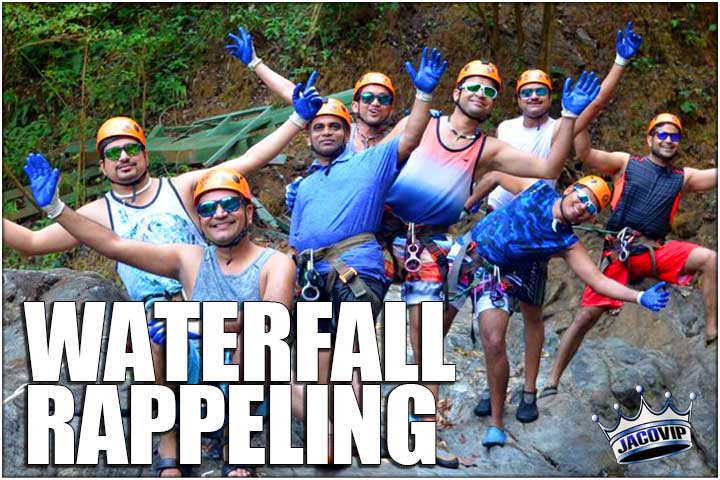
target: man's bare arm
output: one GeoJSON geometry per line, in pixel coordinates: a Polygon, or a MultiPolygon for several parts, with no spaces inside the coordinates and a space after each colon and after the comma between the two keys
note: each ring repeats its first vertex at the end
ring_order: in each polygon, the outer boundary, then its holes
{"type": "MultiPolygon", "coordinates": [[[[3,218],[3,244],[25,255],[42,255],[69,250],[79,245],[78,240],[58,224],[53,224],[38,230],[32,230],[3,218]]],[[[104,226],[109,228],[109,220],[104,199],[100,198],[78,209],[78,213],[83,215],[104,226]]]]}
{"type": "Polygon", "coordinates": [[[685,175],[683,187],[683,191],[688,192],[703,192],[717,189],[718,181],[718,173],[717,168],[707,169],[702,170],[686,167],[684,170],[685,175]]]}

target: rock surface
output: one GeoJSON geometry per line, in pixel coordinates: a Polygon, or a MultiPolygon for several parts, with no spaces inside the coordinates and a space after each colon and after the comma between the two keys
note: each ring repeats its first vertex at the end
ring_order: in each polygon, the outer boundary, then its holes
{"type": "MultiPolygon", "coordinates": [[[[504,448],[484,449],[479,443],[489,419],[476,417],[472,411],[487,383],[482,349],[473,345],[469,335],[471,313],[467,304],[461,311],[445,342],[446,361],[456,364],[457,381],[441,387],[443,421],[438,433],[442,444],[459,456],[461,465],[456,471],[430,466],[401,467],[385,459],[379,466],[359,466],[355,457],[353,469],[327,470],[304,466],[269,466],[258,468],[261,476],[661,476],[717,476],[717,346],[706,350],[702,336],[703,309],[698,290],[673,288],[671,305],[659,314],[649,315],[633,304],[625,307],[617,317],[607,317],[591,332],[563,377],[558,395],[539,399],[540,418],[531,424],[521,424],[513,418],[524,378],[522,322],[520,315],[512,315],[507,340],[511,374],[505,413],[508,442],[504,448]],[[656,409],[661,407],[665,391],[671,391],[677,408],[686,409],[690,392],[698,393],[692,412],[693,448],[682,454],[655,461],[624,466],[617,464],[602,431],[590,419],[596,413],[605,425],[614,423],[613,403],[620,403],[625,414],[634,414],[640,404],[635,385],[643,385],[647,402],[656,409]]],[[[107,466],[103,458],[98,466],[28,466],[26,455],[26,397],[24,387],[30,379],[22,309],[22,301],[45,301],[48,305],[57,300],[116,301],[127,299],[118,287],[95,274],[65,270],[34,272],[3,270],[3,397],[4,401],[3,458],[5,476],[154,476],[150,466],[107,466]]],[[[562,262],[551,261],[546,311],[546,338],[538,383],[541,389],[549,372],[560,334],[572,320],[582,288],[562,262]]],[[[218,460],[217,440],[205,439],[203,465],[194,467],[194,475],[219,476],[223,464],[218,460]]],[[[303,426],[294,420],[293,445],[302,445],[303,426]]],[[[83,384],[68,384],[75,394],[82,394],[83,384]]],[[[388,300],[399,299],[398,287],[392,288],[388,300]]],[[[119,386],[123,403],[129,382],[119,386]]],[[[260,434],[253,439],[253,445],[262,445],[265,439],[260,434]]],[[[74,418],[73,425],[77,428],[81,417],[74,418]]],[[[385,385],[382,392],[388,392],[393,386],[385,385]]]]}

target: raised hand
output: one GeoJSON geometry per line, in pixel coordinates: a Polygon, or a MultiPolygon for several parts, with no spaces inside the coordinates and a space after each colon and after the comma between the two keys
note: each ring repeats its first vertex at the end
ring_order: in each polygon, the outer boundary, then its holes
{"type": "Polygon", "coordinates": [[[252,36],[243,27],[239,27],[238,31],[239,35],[235,35],[232,33],[228,33],[228,37],[232,43],[225,47],[228,52],[233,56],[237,58],[246,65],[250,64],[254,60],[255,56],[254,47],[252,41],[252,36]]]}
{"type": "Polygon", "coordinates": [[[318,93],[314,86],[317,75],[317,71],[313,71],[304,87],[301,82],[296,85],[292,95],[293,105],[295,112],[302,120],[307,121],[311,120],[321,108],[323,103],[323,99],[318,93]]]}
{"type": "Polygon", "coordinates": [[[584,71],[573,88],[572,84],[572,80],[569,76],[565,81],[562,96],[563,116],[579,116],[583,111],[597,96],[600,91],[600,82],[597,76],[592,72],[584,71]],[[565,114],[570,111],[570,115],[565,114]]]}
{"type": "Polygon", "coordinates": [[[285,201],[289,212],[292,212],[297,195],[298,188],[304,177],[298,177],[285,187],[285,201]]]}
{"type": "Polygon", "coordinates": [[[410,62],[405,62],[405,67],[414,85],[419,91],[429,94],[435,89],[439,82],[441,77],[448,65],[447,60],[443,60],[442,56],[436,48],[433,48],[428,57],[428,48],[424,47],[419,67],[417,71],[410,62]]]}
{"type": "Polygon", "coordinates": [[[26,158],[26,162],[23,168],[30,181],[31,191],[36,203],[40,207],[52,218],[62,210],[60,201],[58,197],[57,189],[60,173],[57,168],[51,169],[49,163],[41,153],[30,153],[26,158]],[[55,212],[59,207],[60,211],[55,212]]]}
{"type": "Polygon", "coordinates": [[[663,281],[658,283],[641,293],[638,299],[638,303],[651,310],[657,312],[666,306],[669,300],[670,294],[667,290],[663,289],[667,283],[663,281]]]}
{"type": "Polygon", "coordinates": [[[627,61],[636,54],[642,43],[642,36],[632,31],[633,21],[628,21],[624,32],[620,30],[617,32],[616,49],[618,55],[627,61]]]}

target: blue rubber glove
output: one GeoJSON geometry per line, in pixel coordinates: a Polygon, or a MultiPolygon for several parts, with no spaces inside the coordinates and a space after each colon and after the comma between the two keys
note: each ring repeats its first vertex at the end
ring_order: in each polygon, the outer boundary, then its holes
{"type": "Polygon", "coordinates": [[[285,187],[285,201],[289,212],[292,212],[297,195],[297,192],[300,184],[304,177],[298,177],[285,187]]]}
{"type": "Polygon", "coordinates": [[[153,320],[148,321],[148,330],[151,341],[159,345],[165,345],[166,341],[165,320],[157,320],[153,319],[153,320]]]}
{"type": "Polygon", "coordinates": [[[583,111],[597,96],[600,90],[600,82],[597,76],[592,72],[583,71],[574,88],[572,86],[572,79],[568,77],[565,81],[562,96],[562,105],[563,109],[570,112],[575,115],[579,116],[583,111]]]}
{"type": "Polygon", "coordinates": [[[57,194],[57,186],[59,179],[60,172],[57,168],[51,169],[49,163],[41,153],[30,153],[26,158],[26,163],[23,169],[28,177],[30,182],[31,191],[37,205],[42,208],[50,205],[53,201],[57,194]]]}
{"type": "Polygon", "coordinates": [[[617,32],[616,49],[618,55],[627,60],[633,57],[639,49],[642,43],[642,37],[638,34],[632,31],[633,21],[628,21],[624,32],[620,30],[617,32]]]}
{"type": "Polygon", "coordinates": [[[228,37],[232,43],[224,48],[233,56],[237,58],[247,66],[254,58],[254,49],[252,41],[252,36],[242,27],[238,28],[239,37],[229,32],[228,37]]]}
{"type": "MultiPolygon", "coordinates": [[[[165,345],[166,341],[166,335],[165,320],[160,320],[155,319],[148,321],[148,330],[151,341],[159,345],[165,345]]],[[[188,330],[188,339],[198,339],[202,337],[198,333],[188,330]]]]}
{"type": "Polygon", "coordinates": [[[419,69],[416,71],[413,65],[409,62],[405,62],[405,67],[415,87],[422,92],[429,94],[435,89],[439,82],[441,77],[448,65],[447,60],[442,61],[442,56],[435,47],[428,56],[428,48],[424,47],[420,63],[419,69]]]}
{"type": "Polygon", "coordinates": [[[670,293],[664,289],[666,282],[663,281],[658,283],[641,293],[638,300],[641,305],[655,312],[659,311],[667,305],[670,297],[670,293]]]}
{"type": "Polygon", "coordinates": [[[304,87],[302,83],[298,83],[295,87],[292,98],[295,111],[303,120],[308,121],[313,118],[323,105],[323,99],[318,93],[314,86],[315,80],[317,76],[317,71],[313,71],[304,87]]]}

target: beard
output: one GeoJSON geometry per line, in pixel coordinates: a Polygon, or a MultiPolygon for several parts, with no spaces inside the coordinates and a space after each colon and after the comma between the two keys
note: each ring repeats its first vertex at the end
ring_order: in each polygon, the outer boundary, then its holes
{"type": "Polygon", "coordinates": [[[653,147],[651,149],[652,154],[664,161],[670,162],[674,159],[677,154],[677,150],[673,153],[669,155],[662,153],[662,152],[659,148],[653,147]]]}
{"type": "Polygon", "coordinates": [[[455,101],[456,106],[463,114],[479,123],[483,123],[490,116],[490,112],[486,112],[480,111],[476,112],[468,111],[470,110],[463,107],[459,101],[455,101]]]}
{"type": "Polygon", "coordinates": [[[383,126],[387,121],[390,116],[390,114],[389,114],[383,118],[375,120],[370,120],[368,119],[358,111],[357,115],[358,119],[370,127],[376,128],[379,127],[383,126]]]}

